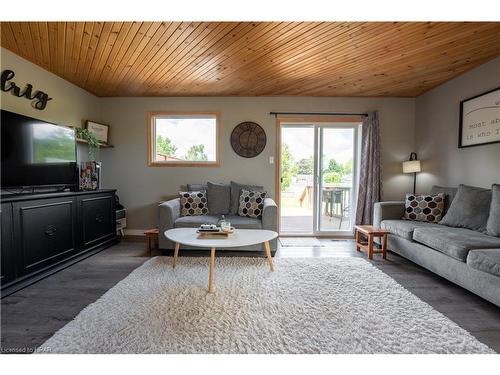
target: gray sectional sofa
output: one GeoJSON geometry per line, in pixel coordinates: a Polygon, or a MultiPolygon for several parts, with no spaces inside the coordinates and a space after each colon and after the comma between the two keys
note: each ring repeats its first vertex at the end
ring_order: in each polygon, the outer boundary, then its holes
{"type": "MultiPolygon", "coordinates": [[[[200,184],[188,184],[185,190],[190,191],[206,190],[207,194],[208,206],[209,214],[198,216],[180,216],[180,199],[178,198],[164,202],[159,205],[159,245],[160,249],[174,249],[174,243],[170,241],[164,236],[164,232],[169,229],[176,228],[196,228],[205,223],[213,224],[217,224],[222,215],[237,229],[265,229],[277,231],[277,204],[270,198],[265,198],[264,203],[264,207],[261,219],[238,216],[238,205],[241,189],[261,191],[265,190],[262,186],[242,184],[233,181],[229,184],[211,183],[209,181],[206,185],[200,184]]],[[[248,251],[264,251],[264,244],[251,246],[232,248],[227,250],[248,251]]],[[[276,252],[277,244],[277,239],[270,241],[271,250],[272,256],[276,252]]],[[[181,249],[185,248],[181,245],[181,249]]]]}
{"type": "MultiPolygon", "coordinates": [[[[480,212],[475,212],[469,202],[462,203],[460,197],[464,197],[465,193],[455,197],[458,188],[445,188],[437,186],[433,187],[431,193],[444,192],[446,199],[445,210],[449,210],[439,224],[406,220],[402,219],[405,208],[405,202],[381,202],[374,204],[374,225],[389,230],[388,243],[388,249],[453,282],[495,304],[500,306],[500,235],[500,223],[497,216],[488,220],[486,229],[486,222],[475,230],[459,227],[471,225],[463,221],[476,221],[476,224],[488,217],[488,211],[492,217],[500,205],[500,185],[493,185],[494,193],[491,201],[491,207],[485,212],[483,207],[480,212]],[[467,209],[471,211],[467,216],[450,226],[462,214],[467,213],[467,209]]],[[[485,197],[488,192],[482,192],[485,197]]]]}

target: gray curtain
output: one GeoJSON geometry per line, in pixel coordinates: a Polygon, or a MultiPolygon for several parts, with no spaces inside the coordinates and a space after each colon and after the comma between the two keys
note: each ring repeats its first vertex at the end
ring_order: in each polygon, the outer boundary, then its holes
{"type": "Polygon", "coordinates": [[[358,197],[356,216],[356,224],[371,224],[373,219],[373,209],[374,203],[381,200],[381,179],[380,156],[380,135],[379,128],[378,113],[375,111],[369,113],[364,119],[362,125],[361,154],[359,180],[358,197]]]}

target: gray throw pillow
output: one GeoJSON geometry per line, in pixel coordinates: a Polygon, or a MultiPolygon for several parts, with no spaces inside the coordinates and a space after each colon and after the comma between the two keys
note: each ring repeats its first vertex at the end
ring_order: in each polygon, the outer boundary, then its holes
{"type": "Polygon", "coordinates": [[[455,187],[445,187],[434,185],[431,190],[430,194],[433,195],[440,194],[438,193],[443,193],[445,196],[444,209],[444,213],[446,213],[451,205],[451,204],[454,199],[458,189],[455,187]]]}
{"type": "Polygon", "coordinates": [[[208,207],[210,214],[219,215],[225,215],[229,213],[230,205],[231,193],[231,186],[228,184],[217,183],[207,182],[207,191],[208,207]]]}
{"type": "Polygon", "coordinates": [[[490,235],[500,237],[500,184],[492,184],[492,199],[491,204],[487,226],[487,233],[490,235]]]}
{"type": "Polygon", "coordinates": [[[187,191],[198,191],[207,190],[207,185],[199,184],[187,184],[187,191]]]}
{"type": "Polygon", "coordinates": [[[231,182],[231,195],[230,210],[230,214],[235,215],[239,214],[238,213],[239,205],[239,200],[240,194],[242,189],[253,191],[262,191],[264,190],[263,186],[249,185],[242,184],[232,181],[231,182]]]}
{"type": "Polygon", "coordinates": [[[448,211],[439,224],[461,228],[466,228],[482,232],[486,232],[486,226],[489,214],[491,202],[492,192],[491,190],[482,188],[469,186],[461,184],[459,185],[457,193],[448,211]]]}

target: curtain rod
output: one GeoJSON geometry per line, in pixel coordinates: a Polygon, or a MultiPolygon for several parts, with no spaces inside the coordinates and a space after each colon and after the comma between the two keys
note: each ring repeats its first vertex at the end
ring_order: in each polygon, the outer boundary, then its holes
{"type": "Polygon", "coordinates": [[[317,113],[313,112],[309,113],[297,112],[270,112],[269,114],[274,116],[281,115],[315,115],[313,116],[322,115],[345,116],[361,116],[365,117],[369,115],[366,113],[341,113],[337,112],[325,113],[317,113]]]}

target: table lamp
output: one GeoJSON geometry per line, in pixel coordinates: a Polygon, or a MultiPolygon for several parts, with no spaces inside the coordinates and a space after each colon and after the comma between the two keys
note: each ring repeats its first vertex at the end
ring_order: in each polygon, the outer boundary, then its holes
{"type": "Polygon", "coordinates": [[[413,173],[414,175],[413,188],[413,194],[415,194],[416,190],[416,174],[421,171],[421,163],[419,159],[418,161],[417,154],[413,151],[410,155],[409,160],[402,163],[403,165],[403,173],[413,173]]]}

